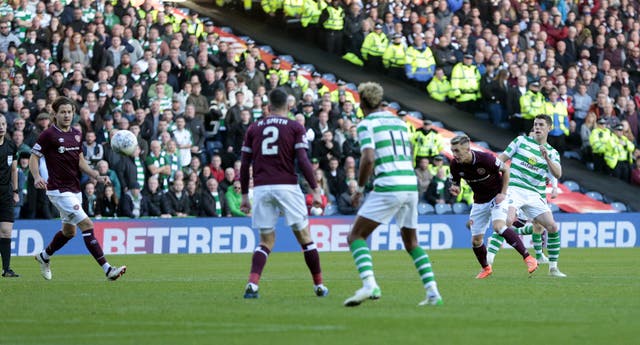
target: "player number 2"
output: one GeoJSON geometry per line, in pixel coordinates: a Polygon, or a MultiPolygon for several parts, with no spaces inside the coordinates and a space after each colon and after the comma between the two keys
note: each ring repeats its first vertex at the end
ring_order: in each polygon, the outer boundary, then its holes
{"type": "Polygon", "coordinates": [[[279,132],[278,127],[269,126],[264,129],[262,134],[263,134],[264,139],[262,143],[262,155],[278,155],[278,146],[274,143],[278,140],[279,132]]]}

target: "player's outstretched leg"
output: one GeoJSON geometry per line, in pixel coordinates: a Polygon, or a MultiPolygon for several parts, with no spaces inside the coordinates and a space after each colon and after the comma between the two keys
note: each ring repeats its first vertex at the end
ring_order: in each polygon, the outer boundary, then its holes
{"type": "Polygon", "coordinates": [[[269,255],[271,251],[267,246],[263,245],[259,245],[254,251],[252,258],[251,269],[249,277],[248,282],[245,288],[244,298],[248,299],[257,298],[259,297],[258,290],[258,286],[261,275],[263,270],[265,266],[269,255]]]}
{"type": "Polygon", "coordinates": [[[303,251],[306,265],[309,269],[314,283],[314,292],[318,297],[322,297],[327,296],[329,292],[328,288],[323,285],[322,270],[321,271],[320,258],[316,246],[314,242],[310,242],[303,245],[302,246],[303,251]]]}
{"type": "Polygon", "coordinates": [[[529,274],[533,273],[538,268],[538,264],[534,257],[530,256],[523,243],[520,238],[512,228],[507,228],[505,225],[499,232],[502,237],[522,256],[526,265],[529,274]]]}
{"type": "Polygon", "coordinates": [[[442,305],[443,301],[437,287],[429,256],[421,247],[417,246],[409,252],[410,255],[426,290],[426,299],[419,303],[419,306],[430,305],[442,305]]]}
{"type": "Polygon", "coordinates": [[[96,261],[103,269],[107,278],[107,279],[115,281],[124,274],[126,273],[126,266],[115,267],[110,265],[107,261],[105,257],[102,249],[94,234],[93,227],[82,231],[83,239],[86,247],[96,261]]]}
{"type": "Polygon", "coordinates": [[[547,248],[548,246],[549,262],[549,275],[556,277],[566,277],[566,274],[562,273],[558,268],[558,262],[560,250],[560,235],[558,231],[552,233],[549,230],[548,235],[548,243],[547,248]]]}
{"type": "Polygon", "coordinates": [[[377,284],[374,276],[371,253],[365,240],[359,239],[353,241],[350,245],[350,250],[360,276],[363,282],[363,287],[356,291],[354,295],[344,301],[344,305],[348,307],[357,306],[367,299],[379,299],[381,296],[381,291],[377,284]]]}
{"type": "Polygon", "coordinates": [[[40,267],[41,274],[45,280],[52,280],[52,273],[50,267],[50,258],[54,253],[65,245],[73,236],[67,237],[61,229],[54,236],[54,237],[47,247],[40,253],[35,255],[35,260],[39,263],[40,267]]]}

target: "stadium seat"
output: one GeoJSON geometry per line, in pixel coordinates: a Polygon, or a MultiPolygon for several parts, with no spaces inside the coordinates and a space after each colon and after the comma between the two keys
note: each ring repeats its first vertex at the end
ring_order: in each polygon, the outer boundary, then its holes
{"type": "Polygon", "coordinates": [[[465,203],[459,202],[453,204],[452,209],[454,214],[465,214],[469,213],[470,209],[469,205],[465,203]]]}
{"type": "Polygon", "coordinates": [[[334,83],[336,82],[336,78],[334,74],[328,73],[326,73],[322,75],[322,78],[329,82],[334,83]]]}
{"type": "Polygon", "coordinates": [[[400,103],[394,102],[389,102],[388,108],[389,107],[397,111],[399,111],[401,108],[399,104],[400,103]]]}
{"type": "Polygon", "coordinates": [[[291,64],[294,64],[294,60],[292,56],[290,55],[281,55],[280,54],[279,59],[287,62],[291,64]]]}
{"type": "Polygon", "coordinates": [[[453,132],[455,136],[465,135],[467,134],[463,131],[453,131],[453,132]]]}
{"type": "Polygon", "coordinates": [[[226,33],[231,34],[233,33],[233,31],[231,27],[228,27],[224,26],[226,27],[221,27],[220,29],[221,31],[226,33]]]}
{"type": "Polygon", "coordinates": [[[238,36],[238,38],[245,42],[246,42],[251,38],[248,36],[238,36]]]}
{"type": "Polygon", "coordinates": [[[453,210],[451,204],[445,204],[447,203],[443,204],[436,204],[435,207],[435,213],[439,215],[445,214],[449,214],[453,213],[453,210]]]}
{"type": "Polygon", "coordinates": [[[627,205],[621,202],[612,202],[610,205],[612,208],[621,212],[627,212],[628,210],[627,205]]]}
{"type": "Polygon", "coordinates": [[[345,85],[347,89],[349,89],[353,91],[357,91],[357,87],[355,83],[348,83],[345,85]]]}
{"type": "Polygon", "coordinates": [[[603,201],[603,195],[599,192],[595,191],[592,191],[585,193],[585,195],[597,201],[603,201]]]}
{"type": "Polygon", "coordinates": [[[435,213],[435,210],[433,206],[425,202],[422,202],[418,203],[418,211],[419,215],[424,215],[431,214],[435,213]]]}
{"type": "Polygon", "coordinates": [[[300,67],[305,70],[311,73],[315,72],[316,70],[315,66],[311,64],[301,64],[300,67]]]}
{"type": "Polygon", "coordinates": [[[409,111],[409,115],[410,115],[418,119],[423,119],[423,114],[421,112],[417,111],[409,111]]]}
{"type": "Polygon", "coordinates": [[[568,180],[561,183],[566,187],[572,192],[580,192],[581,188],[579,184],[575,181],[571,180],[568,180]]]}
{"type": "Polygon", "coordinates": [[[444,128],[444,124],[442,122],[438,121],[433,121],[432,124],[434,127],[444,128]]]}
{"type": "Polygon", "coordinates": [[[473,142],[477,145],[485,149],[490,150],[490,147],[488,143],[484,141],[476,141],[478,142],[473,142]]]}
{"type": "Polygon", "coordinates": [[[338,214],[338,210],[336,206],[333,204],[329,204],[325,207],[324,214],[325,216],[329,216],[338,214]]]}
{"type": "Polygon", "coordinates": [[[261,50],[269,54],[273,55],[274,53],[273,48],[271,46],[267,45],[264,45],[259,47],[261,50]]]}
{"type": "Polygon", "coordinates": [[[561,212],[560,208],[555,204],[553,203],[548,203],[549,207],[552,212],[553,213],[557,213],[561,212]]]}

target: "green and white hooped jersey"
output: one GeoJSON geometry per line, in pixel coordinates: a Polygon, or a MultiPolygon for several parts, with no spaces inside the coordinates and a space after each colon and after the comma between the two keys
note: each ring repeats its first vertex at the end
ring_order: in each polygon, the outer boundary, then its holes
{"type": "MultiPolygon", "coordinates": [[[[526,136],[519,136],[509,144],[504,153],[511,158],[510,175],[509,186],[517,187],[539,193],[544,200],[546,197],[546,179],[550,170],[548,165],[542,156],[539,147],[541,146],[533,139],[526,136]]],[[[545,144],[550,160],[556,164],[560,164],[560,159],[559,154],[550,144],[545,144]]]]}
{"type": "Polygon", "coordinates": [[[384,111],[369,114],[357,126],[357,131],[362,151],[368,148],[374,149],[375,153],[374,176],[374,192],[400,192],[417,191],[417,179],[413,167],[409,131],[406,123],[389,112],[384,111]]]}

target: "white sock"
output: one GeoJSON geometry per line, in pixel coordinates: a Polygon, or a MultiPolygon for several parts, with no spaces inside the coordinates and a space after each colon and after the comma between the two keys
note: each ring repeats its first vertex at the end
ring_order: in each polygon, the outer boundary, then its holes
{"type": "Polygon", "coordinates": [[[557,261],[550,261],[549,264],[549,268],[552,269],[557,269],[557,263],[558,265],[557,261]]]}
{"type": "Polygon", "coordinates": [[[428,296],[434,295],[432,296],[439,295],[439,293],[437,287],[437,283],[434,281],[428,282],[425,286],[427,293],[428,296]]]}
{"type": "Polygon", "coordinates": [[[369,288],[373,288],[378,286],[376,282],[375,277],[372,275],[369,276],[363,279],[363,286],[369,288]]]}
{"type": "Polygon", "coordinates": [[[489,265],[493,265],[493,264],[495,257],[495,253],[488,252],[487,255],[487,262],[489,265]]]}
{"type": "Polygon", "coordinates": [[[42,259],[47,260],[51,259],[50,258],[50,257],[46,252],[44,249],[41,253],[41,255],[42,259]]]}
{"type": "Polygon", "coordinates": [[[109,273],[108,272],[111,267],[112,266],[108,263],[106,263],[102,265],[102,267],[105,273],[109,273]]]}

